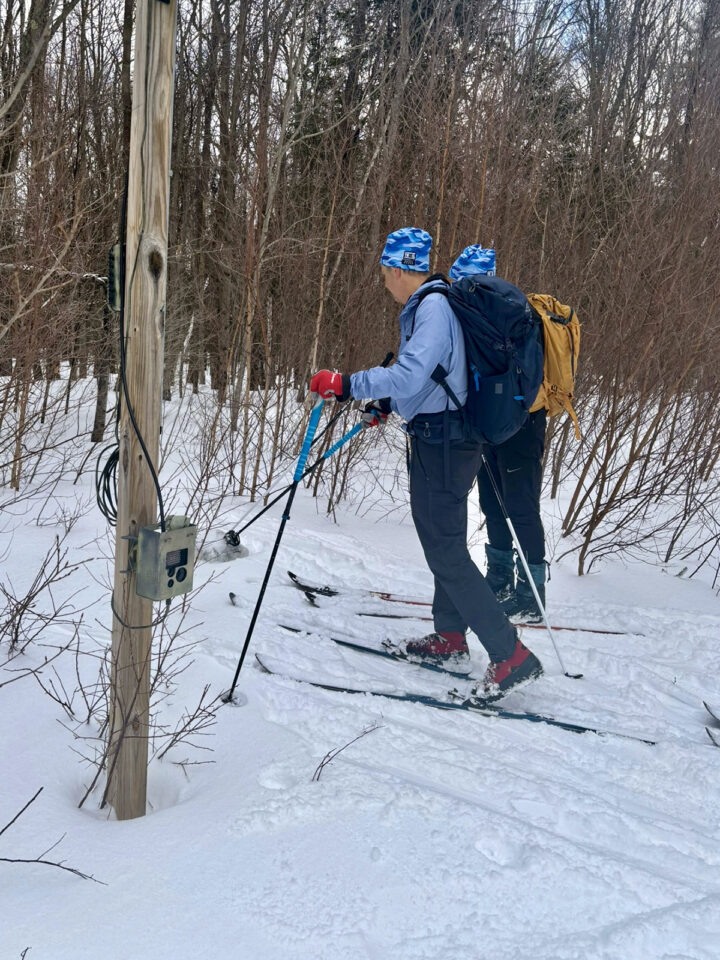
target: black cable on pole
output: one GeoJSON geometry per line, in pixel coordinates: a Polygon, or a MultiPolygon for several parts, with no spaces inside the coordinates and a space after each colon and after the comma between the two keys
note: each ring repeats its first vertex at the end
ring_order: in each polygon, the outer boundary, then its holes
{"type": "Polygon", "coordinates": [[[95,478],[96,486],[96,497],[99,509],[110,525],[115,527],[117,519],[117,467],[119,460],[119,448],[116,443],[106,447],[100,452],[96,464],[95,478]],[[101,470],[100,465],[102,458],[110,452],[101,470]]]}

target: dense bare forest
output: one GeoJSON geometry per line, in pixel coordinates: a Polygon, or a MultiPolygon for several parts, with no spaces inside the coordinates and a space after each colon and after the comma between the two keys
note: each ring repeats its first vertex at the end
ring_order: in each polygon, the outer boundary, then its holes
{"type": "MultiPolygon", "coordinates": [[[[567,420],[555,424],[546,466],[549,495],[569,491],[562,504],[564,537],[554,555],[574,551],[581,574],[607,552],[620,550],[684,561],[690,574],[718,557],[720,344],[720,2],[716,0],[522,0],[504,3],[425,0],[181,0],[178,11],[164,395],[212,391],[218,415],[208,421],[208,468],[211,472],[217,430],[232,438],[235,491],[261,497],[293,444],[298,420],[285,421],[313,368],[330,365],[346,372],[377,363],[396,345],[395,309],[379,282],[378,255],[386,232],[409,223],[427,228],[435,239],[432,268],[445,270],[464,246],[477,241],[497,247],[499,273],[528,291],[551,292],[577,309],[584,328],[577,407],[584,436],[578,444],[567,420]]],[[[134,4],[129,0],[2,0],[0,15],[0,478],[2,504],[16,503],[60,438],[92,451],[111,432],[117,321],[104,304],[107,251],[119,236],[129,135],[134,4]],[[67,428],[75,396],[95,383],[98,410],[92,432],[77,438],[67,428]]],[[[336,457],[326,485],[330,503],[344,495],[357,449],[336,457]]]]}

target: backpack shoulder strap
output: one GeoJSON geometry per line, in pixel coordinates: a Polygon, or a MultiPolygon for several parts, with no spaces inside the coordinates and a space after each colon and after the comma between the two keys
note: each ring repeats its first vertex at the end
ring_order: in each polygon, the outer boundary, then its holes
{"type": "Polygon", "coordinates": [[[441,273],[436,273],[429,277],[425,284],[438,280],[443,280],[444,287],[434,287],[421,291],[416,302],[412,320],[410,336],[414,333],[415,319],[415,314],[419,306],[426,297],[436,293],[449,297],[449,281],[445,275],[441,273]]]}

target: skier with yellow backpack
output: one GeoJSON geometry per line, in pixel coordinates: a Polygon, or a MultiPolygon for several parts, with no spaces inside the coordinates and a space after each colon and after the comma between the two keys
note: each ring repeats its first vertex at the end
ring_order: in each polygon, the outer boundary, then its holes
{"type": "MultiPolygon", "coordinates": [[[[510,438],[501,443],[484,445],[484,464],[478,475],[480,506],[486,518],[488,541],[485,548],[487,560],[486,580],[500,602],[507,616],[515,622],[538,623],[543,619],[536,598],[536,592],[544,608],[546,571],[544,531],[540,514],[540,499],[547,419],[566,411],[573,421],[576,435],[580,439],[578,420],[572,405],[580,341],[580,325],[574,310],[546,294],[531,294],[527,297],[537,321],[538,338],[543,349],[543,380],[525,422],[510,438]],[[514,552],[511,525],[526,559],[527,568],[514,552]]],[[[453,264],[449,272],[450,279],[456,281],[468,276],[495,275],[495,250],[473,245],[466,248],[453,264]]]]}

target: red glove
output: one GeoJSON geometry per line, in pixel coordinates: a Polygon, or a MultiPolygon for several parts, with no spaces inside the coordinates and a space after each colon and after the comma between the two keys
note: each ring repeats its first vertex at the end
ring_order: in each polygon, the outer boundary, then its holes
{"type": "Polygon", "coordinates": [[[310,382],[310,391],[317,394],[324,399],[328,399],[334,395],[337,401],[344,401],[350,398],[350,376],[325,370],[322,370],[314,374],[310,382]]]}

